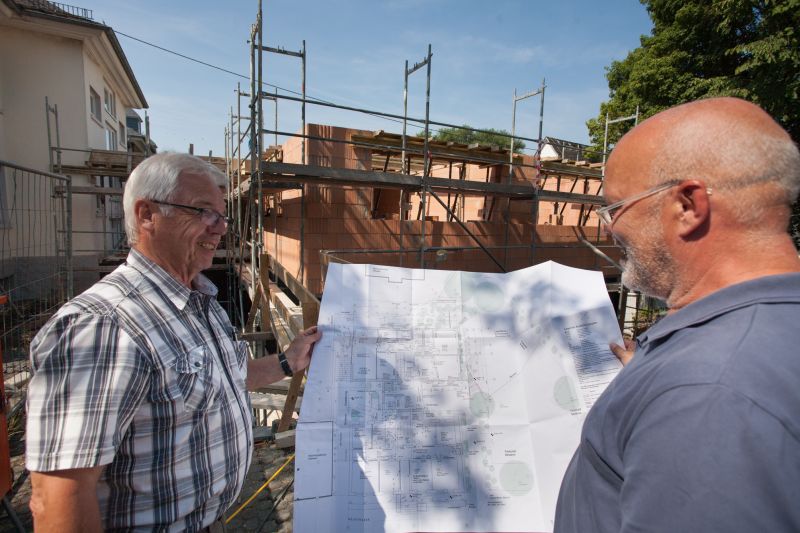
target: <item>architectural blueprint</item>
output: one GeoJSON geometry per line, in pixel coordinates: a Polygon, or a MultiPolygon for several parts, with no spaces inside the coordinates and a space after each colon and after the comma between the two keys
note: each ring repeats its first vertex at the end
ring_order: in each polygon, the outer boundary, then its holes
{"type": "Polygon", "coordinates": [[[371,265],[330,264],[318,323],[324,335],[314,352],[296,435],[294,530],[299,533],[358,532],[551,531],[560,481],[578,442],[584,415],[621,367],[608,348],[609,341],[623,342],[602,275],[549,262],[506,274],[490,274],[397,268],[371,265]]]}

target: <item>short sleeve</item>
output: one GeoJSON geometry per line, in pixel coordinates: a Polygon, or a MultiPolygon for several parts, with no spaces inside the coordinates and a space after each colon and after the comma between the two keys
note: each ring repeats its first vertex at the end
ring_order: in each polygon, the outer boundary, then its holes
{"type": "Polygon", "coordinates": [[[671,531],[707,533],[741,531],[800,532],[800,444],[781,421],[742,395],[724,386],[716,384],[678,387],[659,396],[643,410],[623,450],[624,480],[621,491],[622,532],[671,531]]]}
{"type": "Polygon", "coordinates": [[[33,373],[28,392],[26,467],[32,471],[46,472],[67,469],[92,467],[110,463],[138,408],[147,394],[149,364],[129,335],[110,316],[87,314],[57,315],[43,327],[31,344],[31,360],[33,373]]]}

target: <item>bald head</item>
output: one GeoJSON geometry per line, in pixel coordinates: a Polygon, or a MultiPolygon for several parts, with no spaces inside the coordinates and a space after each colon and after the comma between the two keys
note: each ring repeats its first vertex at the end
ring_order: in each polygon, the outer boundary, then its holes
{"type": "Polygon", "coordinates": [[[638,178],[647,182],[641,185],[651,185],[671,180],[698,179],[721,193],[738,191],[739,215],[744,218],[763,217],[766,209],[787,208],[779,209],[781,218],[788,217],[788,210],[800,191],[800,153],[787,132],[758,106],[737,98],[712,98],[680,105],[653,116],[627,134],[617,145],[609,160],[607,174],[613,177],[615,169],[624,158],[633,159],[638,171],[638,178]]]}
{"type": "Polygon", "coordinates": [[[660,184],[672,184],[669,188],[625,205],[608,229],[626,249],[630,261],[622,275],[635,280],[649,293],[665,299],[676,308],[722,287],[760,275],[800,270],[796,251],[787,231],[792,204],[800,191],[800,153],[790,137],[767,113],[757,106],[737,98],[713,98],[677,106],[651,117],[625,135],[612,152],[606,168],[605,195],[610,203],[632,197],[660,184]]]}

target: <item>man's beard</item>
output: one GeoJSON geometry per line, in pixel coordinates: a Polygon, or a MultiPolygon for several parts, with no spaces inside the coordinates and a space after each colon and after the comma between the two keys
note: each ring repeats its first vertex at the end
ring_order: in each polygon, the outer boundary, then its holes
{"type": "Polygon", "coordinates": [[[674,262],[665,245],[662,229],[657,222],[652,221],[639,231],[636,240],[642,244],[627,242],[622,245],[625,255],[622,276],[622,283],[628,288],[666,301],[675,282],[675,273],[674,262]]]}

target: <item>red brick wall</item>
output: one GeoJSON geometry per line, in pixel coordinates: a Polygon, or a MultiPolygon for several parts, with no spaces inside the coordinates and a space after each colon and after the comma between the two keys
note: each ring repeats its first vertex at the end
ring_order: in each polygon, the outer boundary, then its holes
{"type": "MultiPolygon", "coordinates": [[[[416,219],[420,195],[412,194],[410,220],[400,222],[396,214],[397,193],[387,193],[378,198],[378,213],[387,213],[388,219],[373,219],[374,189],[306,184],[305,218],[301,217],[300,190],[288,190],[280,193],[280,214],[277,218],[277,249],[272,216],[265,217],[265,248],[295,276],[300,277],[300,236],[302,223],[305,246],[303,253],[304,283],[315,293],[322,293],[322,262],[319,250],[400,249],[400,235],[402,226],[404,247],[413,251],[403,254],[403,266],[418,267],[421,238],[423,222],[416,219]]],[[[578,241],[578,231],[585,231],[587,240],[598,243],[608,255],[619,257],[608,239],[598,239],[594,214],[586,228],[575,228],[579,211],[568,204],[558,225],[554,216],[555,207],[552,202],[540,202],[538,224],[532,242],[531,203],[526,201],[512,201],[510,211],[512,223],[508,230],[508,244],[525,246],[507,250],[496,249],[491,252],[510,271],[548,260],[580,268],[603,269],[606,263],[578,241]],[[534,257],[530,246],[533,241],[534,257]]],[[[493,202],[481,196],[464,198],[463,221],[486,247],[501,246],[506,242],[505,225],[502,220],[507,200],[497,199],[490,221],[483,221],[483,211],[493,202]]],[[[309,140],[306,145],[307,163],[312,165],[364,169],[372,168],[368,150],[340,143],[309,140]]],[[[425,223],[425,242],[427,246],[457,247],[478,246],[457,222],[447,222],[447,212],[434,199],[428,198],[428,219],[425,223]]],[[[495,272],[500,270],[482,250],[461,250],[438,254],[429,251],[425,257],[425,268],[495,272]]],[[[401,265],[400,253],[336,253],[338,257],[351,262],[401,265]]],[[[308,135],[346,140],[352,135],[366,132],[312,124],[307,126],[308,135]]],[[[284,145],[284,162],[300,163],[300,139],[292,139],[284,145]]],[[[506,182],[507,167],[495,167],[488,170],[490,182],[506,182]]],[[[530,182],[536,174],[534,169],[515,168],[515,182],[530,182]]],[[[468,165],[467,179],[486,181],[487,170],[468,165]]],[[[575,179],[562,178],[559,190],[568,191],[575,179]]],[[[449,167],[434,168],[433,176],[448,177],[449,167]]],[[[544,185],[547,190],[557,190],[558,181],[550,177],[544,185]]],[[[573,192],[584,193],[584,180],[580,180],[573,192]]],[[[600,182],[590,182],[589,194],[596,192],[600,182]]],[[[451,176],[456,180],[459,174],[458,166],[454,164],[451,176]]]]}

